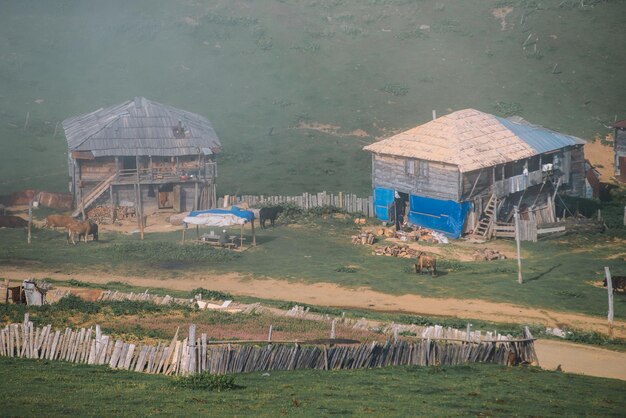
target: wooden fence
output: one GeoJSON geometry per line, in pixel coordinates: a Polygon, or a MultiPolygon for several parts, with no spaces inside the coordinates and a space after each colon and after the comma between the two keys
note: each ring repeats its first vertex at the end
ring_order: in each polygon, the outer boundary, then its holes
{"type": "Polygon", "coordinates": [[[200,372],[223,374],[259,371],[305,369],[351,369],[381,367],[396,365],[450,365],[474,362],[510,364],[512,355],[516,362],[537,362],[532,335],[526,328],[524,339],[501,339],[487,340],[422,338],[418,339],[389,339],[386,343],[376,342],[355,345],[309,344],[299,341],[278,342],[250,341],[209,342],[205,333],[196,339],[196,325],[190,325],[188,338],[178,341],[178,329],[170,343],[154,345],[125,343],[120,339],[113,341],[109,336],[102,334],[100,327],[75,330],[66,327],[64,332],[52,330],[51,325],[35,328],[26,313],[23,324],[9,324],[0,329],[0,356],[68,361],[74,363],[106,365],[112,368],[155,374],[184,375],[200,372]]]}
{"type": "Polygon", "coordinates": [[[226,196],[218,199],[218,207],[222,207],[230,205],[240,204],[245,202],[252,207],[260,205],[271,205],[287,203],[291,203],[304,210],[328,206],[339,208],[349,213],[360,213],[367,217],[375,217],[374,213],[373,200],[372,196],[361,198],[354,194],[345,194],[341,192],[334,194],[325,191],[318,193],[306,193],[296,196],[269,196],[259,195],[226,196]]]}

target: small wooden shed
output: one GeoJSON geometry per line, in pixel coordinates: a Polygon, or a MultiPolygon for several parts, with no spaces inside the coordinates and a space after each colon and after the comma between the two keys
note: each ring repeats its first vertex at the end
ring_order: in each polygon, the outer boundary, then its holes
{"type": "Polygon", "coordinates": [[[484,235],[494,221],[510,221],[514,206],[520,206],[523,213],[541,214],[546,222],[553,220],[555,190],[581,196],[585,193],[585,164],[582,139],[562,134],[531,124],[520,118],[506,119],[472,109],[465,109],[441,117],[365,147],[372,155],[372,180],[377,218],[384,221],[395,221],[402,215],[412,224],[437,230],[453,237],[458,237],[464,232],[477,232],[484,235]],[[544,209],[553,214],[542,215],[544,209]]]}
{"type": "Polygon", "coordinates": [[[72,117],[62,121],[67,140],[70,183],[69,188],[74,197],[75,214],[95,203],[106,204],[113,206],[129,202],[140,207],[185,211],[215,207],[217,203],[216,192],[217,167],[215,158],[221,149],[221,144],[211,124],[205,117],[140,97],[88,113],[72,117]]]}

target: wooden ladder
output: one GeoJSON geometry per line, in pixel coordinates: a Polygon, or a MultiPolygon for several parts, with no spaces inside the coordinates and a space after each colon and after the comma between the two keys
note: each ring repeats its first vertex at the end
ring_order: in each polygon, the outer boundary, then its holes
{"type": "Polygon", "coordinates": [[[88,195],[84,197],[83,202],[79,204],[77,209],[73,212],[72,217],[76,217],[80,214],[82,210],[86,210],[91,204],[107,190],[110,185],[116,178],[116,172],[109,177],[97,185],[88,195]]]}
{"type": "Polygon", "coordinates": [[[492,194],[484,210],[475,232],[475,234],[484,237],[489,238],[490,233],[492,229],[493,224],[495,220],[496,205],[497,201],[495,194],[492,194]]]}

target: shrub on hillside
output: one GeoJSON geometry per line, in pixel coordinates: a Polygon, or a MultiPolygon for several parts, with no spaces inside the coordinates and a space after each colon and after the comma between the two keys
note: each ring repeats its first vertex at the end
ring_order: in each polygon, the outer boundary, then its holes
{"type": "Polygon", "coordinates": [[[173,382],[175,386],[186,389],[215,391],[220,392],[226,390],[231,390],[237,387],[234,380],[234,376],[228,375],[216,375],[208,373],[198,373],[193,375],[176,377],[173,382]]]}

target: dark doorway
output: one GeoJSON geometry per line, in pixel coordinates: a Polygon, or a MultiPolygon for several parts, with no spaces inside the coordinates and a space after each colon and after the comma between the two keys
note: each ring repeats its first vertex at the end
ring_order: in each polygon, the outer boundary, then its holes
{"type": "Polygon", "coordinates": [[[123,157],[122,160],[122,169],[127,170],[134,170],[137,168],[137,164],[136,157],[132,156],[133,157],[123,157]]]}
{"type": "Polygon", "coordinates": [[[406,224],[408,213],[408,207],[409,197],[407,193],[400,192],[396,192],[394,200],[395,211],[396,213],[395,220],[396,230],[400,230],[406,224]]]}
{"type": "Polygon", "coordinates": [[[158,204],[159,202],[158,209],[174,208],[174,195],[173,191],[174,189],[173,184],[164,184],[158,186],[158,204]]]}

